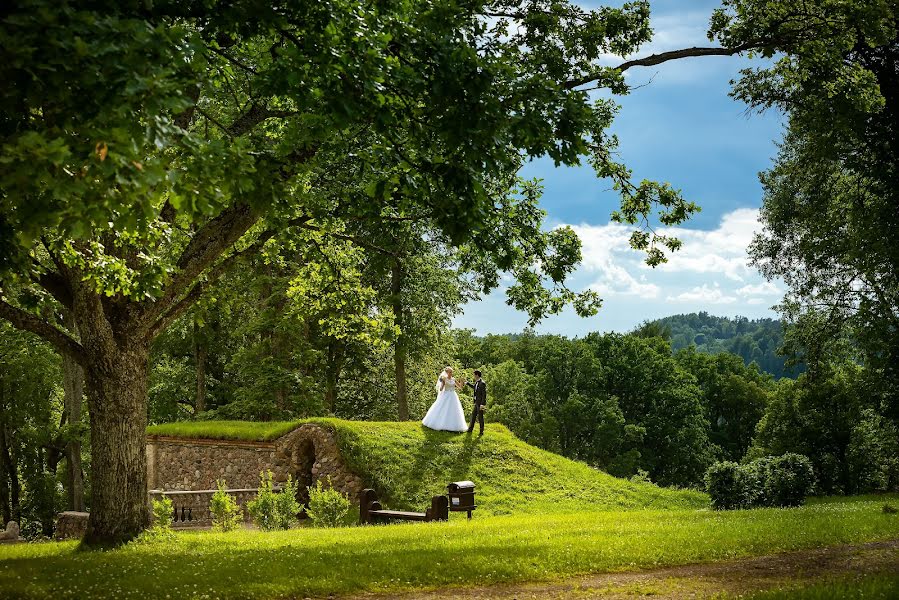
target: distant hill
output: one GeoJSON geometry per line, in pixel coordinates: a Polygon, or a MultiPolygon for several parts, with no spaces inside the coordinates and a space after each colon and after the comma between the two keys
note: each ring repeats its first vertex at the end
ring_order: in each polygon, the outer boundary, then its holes
{"type": "Polygon", "coordinates": [[[777,350],[783,345],[783,332],[781,320],[767,318],[750,320],[744,317],[729,318],[710,315],[704,312],[675,315],[649,322],[669,332],[673,350],[694,346],[700,351],[710,353],[729,352],[740,356],[747,363],[756,362],[762,370],[772,374],[777,378],[786,377],[795,377],[805,370],[803,365],[792,367],[785,367],[786,358],[778,355],[777,350]]]}

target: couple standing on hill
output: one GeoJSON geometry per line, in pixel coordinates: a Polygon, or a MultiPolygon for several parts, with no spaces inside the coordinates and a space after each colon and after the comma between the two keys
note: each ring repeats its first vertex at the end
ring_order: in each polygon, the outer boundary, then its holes
{"type": "Polygon", "coordinates": [[[454,379],[452,367],[446,367],[439,377],[435,387],[438,394],[437,398],[428,411],[422,422],[424,426],[431,429],[458,432],[467,431],[471,434],[477,421],[480,427],[480,436],[484,431],[484,418],[483,414],[486,403],[486,383],[482,380],[480,370],[474,370],[474,382],[458,381],[454,379]],[[474,406],[470,425],[466,429],[466,422],[464,412],[456,390],[457,385],[472,387],[474,394],[474,406]]]}

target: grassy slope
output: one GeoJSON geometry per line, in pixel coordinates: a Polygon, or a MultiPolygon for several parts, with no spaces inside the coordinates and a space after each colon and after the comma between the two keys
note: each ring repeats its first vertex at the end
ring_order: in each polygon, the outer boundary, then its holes
{"type": "Polygon", "coordinates": [[[369,591],[386,591],[550,579],[594,572],[624,570],[728,559],[837,544],[899,538],[899,516],[882,513],[883,499],[849,498],[797,508],[720,512],[699,510],[603,512],[476,518],[470,523],[458,518],[448,523],[423,523],[324,530],[302,529],[280,532],[239,531],[230,533],[182,532],[172,541],[138,544],[107,552],[76,552],[75,542],[0,546],[0,598],[14,597],[49,598],[289,598],[369,591]]]}
{"type": "Polygon", "coordinates": [[[469,479],[476,484],[477,513],[481,515],[645,508],[697,508],[707,506],[707,496],[697,492],[666,489],[616,478],[583,464],[537,448],[521,441],[501,425],[491,424],[483,437],[429,430],[413,422],[357,422],[317,418],[316,423],[333,428],[344,456],[350,467],[384,496],[387,506],[419,510],[429,505],[431,496],[445,492],[446,483],[469,479]]]}
{"type": "MultiPolygon", "coordinates": [[[[429,505],[431,496],[445,492],[446,483],[468,479],[475,482],[478,515],[646,508],[698,508],[707,506],[707,496],[697,492],[666,489],[616,478],[583,464],[531,446],[519,440],[502,425],[491,424],[483,437],[438,432],[424,428],[416,422],[365,422],[334,419],[312,419],[308,421],[333,429],[350,468],[381,494],[390,508],[422,510],[429,505]]],[[[176,436],[224,439],[271,440],[291,430],[303,422],[260,423],[219,421],[175,423],[151,426],[147,433],[176,436]]]]}

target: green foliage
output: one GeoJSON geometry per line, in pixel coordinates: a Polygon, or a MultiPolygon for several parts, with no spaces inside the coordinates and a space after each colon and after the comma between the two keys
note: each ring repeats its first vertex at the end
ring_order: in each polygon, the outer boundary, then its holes
{"type": "Polygon", "coordinates": [[[173,510],[173,505],[171,500],[167,496],[161,499],[152,501],[152,519],[154,527],[164,529],[171,529],[173,510]]]}
{"type": "Polygon", "coordinates": [[[894,423],[871,408],[863,410],[859,421],[852,427],[846,460],[851,489],[861,491],[874,491],[879,492],[899,490],[899,430],[894,423]]]}
{"type": "Polygon", "coordinates": [[[172,543],[176,538],[172,525],[173,505],[171,500],[167,496],[159,500],[152,500],[152,522],[150,527],[142,532],[139,536],[132,541],[132,544],[141,545],[151,545],[157,543],[172,543]]]}
{"type": "Polygon", "coordinates": [[[289,528],[296,523],[302,506],[297,499],[298,491],[298,482],[294,481],[289,474],[287,480],[281,487],[281,491],[275,496],[275,520],[277,528],[285,530],[289,528]]]}
{"type": "Polygon", "coordinates": [[[854,576],[845,580],[839,579],[798,587],[791,586],[784,589],[756,593],[747,597],[751,600],[891,600],[896,597],[896,591],[899,587],[899,575],[878,574],[861,577],[854,576]]]}
{"type": "Polygon", "coordinates": [[[297,521],[297,517],[302,507],[297,499],[298,485],[290,476],[279,492],[275,491],[272,471],[263,471],[260,475],[260,485],[256,497],[247,503],[247,510],[254,523],[261,529],[265,531],[284,530],[288,529],[297,521]]]}
{"type": "Polygon", "coordinates": [[[747,481],[747,471],[738,464],[730,461],[724,461],[713,464],[707,471],[705,475],[705,485],[711,499],[712,508],[719,510],[729,510],[743,508],[747,508],[752,504],[749,496],[751,489],[750,485],[747,481]]]}
{"type": "Polygon", "coordinates": [[[270,471],[264,471],[260,473],[260,484],[256,497],[247,503],[247,510],[255,525],[262,530],[267,531],[272,531],[278,529],[281,521],[278,511],[277,492],[275,492],[272,478],[274,474],[270,471]]]}
{"type": "Polygon", "coordinates": [[[804,364],[789,364],[788,357],[778,354],[784,343],[784,325],[778,320],[764,318],[751,320],[744,317],[722,317],[710,315],[704,312],[674,315],[642,324],[634,333],[644,337],[661,337],[670,341],[674,351],[693,348],[698,352],[717,355],[730,353],[739,356],[748,368],[754,362],[760,371],[771,374],[774,378],[795,377],[806,369],[804,364]]]}
{"type": "Polygon", "coordinates": [[[242,512],[234,497],[226,492],[227,487],[224,480],[217,480],[217,489],[210,501],[209,511],[210,511],[213,529],[215,531],[231,531],[240,527],[243,520],[242,512]]]}
{"type": "Polygon", "coordinates": [[[537,519],[531,514],[485,518],[478,512],[470,523],[463,514],[452,514],[449,523],[417,523],[375,527],[323,529],[300,528],[274,533],[246,530],[227,533],[181,532],[171,541],[93,553],[78,552],[74,542],[0,546],[0,596],[119,598],[129,596],[161,600],[181,590],[195,596],[273,598],[363,594],[375,590],[388,595],[423,589],[452,588],[462,582],[476,582],[479,587],[580,576],[586,573],[616,572],[731,560],[844,544],[891,540],[899,536],[899,518],[881,512],[884,497],[827,499],[788,511],[767,509],[721,512],[707,510],[557,513],[550,510],[537,519]]]}
{"type": "Polygon", "coordinates": [[[711,498],[712,507],[721,510],[756,507],[760,506],[777,507],[800,506],[813,489],[815,481],[811,463],[807,457],[789,453],[775,457],[764,457],[742,465],[728,461],[716,463],[710,467],[705,476],[706,488],[711,498]]]}
{"type": "Polygon", "coordinates": [[[350,501],[345,495],[334,489],[329,478],[327,489],[322,484],[320,478],[314,486],[308,487],[309,499],[307,514],[313,526],[318,527],[338,527],[346,524],[350,509],[350,501]]]}

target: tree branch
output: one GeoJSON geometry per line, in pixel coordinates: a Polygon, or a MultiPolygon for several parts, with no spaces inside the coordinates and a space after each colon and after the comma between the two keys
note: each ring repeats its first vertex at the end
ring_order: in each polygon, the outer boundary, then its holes
{"type": "Polygon", "coordinates": [[[0,298],[0,316],[18,329],[34,333],[55,347],[61,352],[67,354],[81,366],[85,366],[86,358],[83,346],[61,330],[42,319],[10,304],[0,298]]]}
{"type": "MultiPolygon", "coordinates": [[[[645,57],[626,61],[613,69],[623,72],[633,67],[640,67],[655,66],[669,61],[692,57],[713,56],[731,56],[748,50],[760,48],[763,42],[755,40],[731,48],[717,47],[695,47],[663,52],[645,57]]],[[[602,73],[594,73],[581,78],[570,80],[563,84],[564,89],[572,89],[591,82],[600,77],[602,73]]]]}

